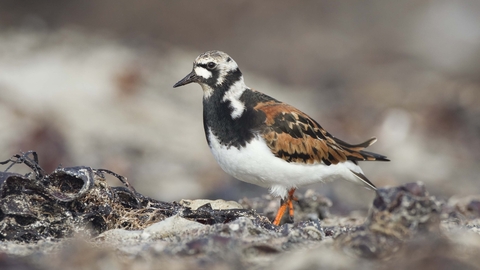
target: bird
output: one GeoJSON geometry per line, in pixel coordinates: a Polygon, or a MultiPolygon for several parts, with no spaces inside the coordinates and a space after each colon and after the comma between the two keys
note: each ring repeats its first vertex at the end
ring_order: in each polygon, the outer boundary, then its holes
{"type": "Polygon", "coordinates": [[[284,216],[288,210],[289,222],[293,222],[294,214],[293,202],[299,199],[293,194],[298,187],[319,182],[328,182],[337,179],[344,179],[361,184],[370,189],[376,190],[375,186],[364,174],[357,161],[390,161],[386,156],[363,150],[377,141],[374,137],[360,144],[350,144],[335,137],[328,132],[311,117],[294,107],[247,86],[242,73],[237,64],[229,55],[221,51],[213,50],[200,54],[194,61],[192,71],[173,86],[175,88],[192,83],[198,83],[203,91],[203,123],[206,139],[213,156],[224,171],[238,180],[268,188],[272,196],[280,198],[280,206],[272,223],[279,227],[284,216]]]}

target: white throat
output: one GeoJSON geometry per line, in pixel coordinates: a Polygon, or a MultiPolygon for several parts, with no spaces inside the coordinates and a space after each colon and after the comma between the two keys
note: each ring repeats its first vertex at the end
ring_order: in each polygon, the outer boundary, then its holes
{"type": "Polygon", "coordinates": [[[203,98],[206,99],[210,97],[213,93],[214,90],[209,86],[205,84],[200,84],[201,88],[202,86],[203,92],[203,98]]]}

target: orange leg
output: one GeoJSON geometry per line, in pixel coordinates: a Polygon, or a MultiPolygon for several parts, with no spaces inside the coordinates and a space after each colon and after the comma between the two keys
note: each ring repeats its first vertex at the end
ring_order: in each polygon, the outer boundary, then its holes
{"type": "Polygon", "coordinates": [[[288,199],[289,215],[292,219],[293,221],[294,213],[293,201],[298,201],[298,199],[294,196],[295,188],[293,188],[289,191],[288,196],[289,196],[288,199]]]}
{"type": "Polygon", "coordinates": [[[283,216],[285,213],[288,207],[289,216],[293,219],[294,215],[294,211],[293,202],[298,200],[294,195],[296,188],[291,188],[288,193],[288,197],[284,200],[282,199],[280,208],[279,209],[273,223],[274,225],[279,226],[283,216]]]}
{"type": "Polygon", "coordinates": [[[286,202],[282,200],[281,206],[277,212],[277,214],[273,223],[274,225],[279,226],[282,218],[286,210],[287,206],[286,202]]]}

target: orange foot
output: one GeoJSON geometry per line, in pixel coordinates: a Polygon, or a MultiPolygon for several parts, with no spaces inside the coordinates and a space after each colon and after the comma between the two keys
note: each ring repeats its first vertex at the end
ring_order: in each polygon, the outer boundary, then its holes
{"type": "Polygon", "coordinates": [[[288,207],[289,212],[289,216],[293,221],[294,214],[293,201],[298,201],[298,200],[294,195],[296,188],[293,188],[289,190],[287,199],[286,200],[282,199],[281,201],[281,205],[274,220],[273,224],[277,226],[279,226],[283,216],[285,213],[288,207]]]}

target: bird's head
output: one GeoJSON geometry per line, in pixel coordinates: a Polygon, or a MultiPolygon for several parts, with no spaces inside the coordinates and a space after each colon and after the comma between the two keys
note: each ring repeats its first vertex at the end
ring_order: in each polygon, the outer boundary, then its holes
{"type": "Polygon", "coordinates": [[[193,70],[186,76],[175,84],[173,87],[179,87],[194,82],[200,84],[204,92],[204,97],[208,97],[217,89],[224,88],[228,89],[228,87],[239,81],[243,81],[243,77],[241,72],[239,69],[237,64],[230,56],[223,52],[214,50],[203,53],[196,58],[193,64],[193,70]]]}

